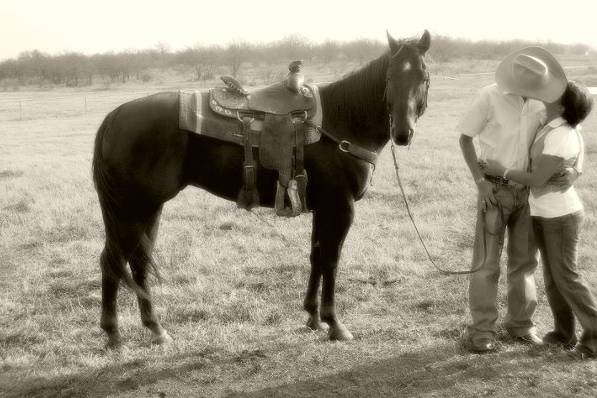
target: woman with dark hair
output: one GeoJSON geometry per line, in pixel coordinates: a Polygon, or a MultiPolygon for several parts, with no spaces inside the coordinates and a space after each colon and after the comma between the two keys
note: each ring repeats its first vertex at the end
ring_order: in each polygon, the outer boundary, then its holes
{"type": "Polygon", "coordinates": [[[537,134],[530,151],[531,160],[530,171],[506,169],[498,163],[490,160],[485,167],[485,173],[530,186],[529,202],[535,236],[544,267],[545,289],[554,319],[554,329],[543,337],[544,344],[554,344],[569,348],[572,356],[580,359],[597,358],[597,303],[586,283],[577,271],[577,248],[581,223],[583,218],[583,206],[573,186],[564,190],[550,183],[550,178],[554,177],[564,167],[573,167],[578,169],[582,166],[583,146],[579,123],[585,119],[592,109],[593,99],[587,89],[575,82],[560,77],[544,83],[562,96],[550,101],[540,95],[534,96],[534,90],[526,91],[526,96],[543,100],[546,110],[546,124],[537,134]],[[575,316],[582,326],[583,332],[578,344],[575,332],[575,316]]]}

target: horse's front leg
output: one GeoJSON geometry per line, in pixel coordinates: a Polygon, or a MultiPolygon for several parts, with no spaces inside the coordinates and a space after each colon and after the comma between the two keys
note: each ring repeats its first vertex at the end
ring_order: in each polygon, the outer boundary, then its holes
{"type": "Polygon", "coordinates": [[[309,316],[306,326],[313,330],[323,330],[323,325],[320,319],[318,300],[318,292],[320,285],[322,275],[320,266],[321,262],[321,256],[320,243],[318,229],[317,215],[314,211],[313,216],[311,242],[311,252],[310,256],[311,270],[306,295],[304,301],[304,309],[308,312],[309,316]]]}
{"type": "Polygon", "coordinates": [[[321,320],[329,325],[328,337],[332,340],[351,340],[353,337],[349,330],[338,320],[335,307],[335,286],[338,263],[341,251],[345,238],[352,223],[354,214],[353,201],[344,199],[345,203],[339,200],[321,212],[316,211],[314,221],[317,225],[317,229],[319,234],[319,267],[321,271],[323,282],[321,300],[321,308],[320,312],[321,320]]]}

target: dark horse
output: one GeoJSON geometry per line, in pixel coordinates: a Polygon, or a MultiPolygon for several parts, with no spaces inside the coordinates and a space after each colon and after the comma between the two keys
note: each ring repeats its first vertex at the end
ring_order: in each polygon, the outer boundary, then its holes
{"type": "MultiPolygon", "coordinates": [[[[102,275],[102,303],[101,326],[108,336],[108,347],[119,347],[121,342],[117,318],[117,293],[121,280],[137,293],[142,324],[151,331],[153,343],[167,343],[172,339],[161,325],[153,309],[147,278],[152,263],[151,256],[163,204],[174,197],[188,185],[196,186],[228,200],[235,200],[242,185],[243,147],[180,130],[178,126],[179,108],[178,93],[160,93],[123,104],[108,114],[97,132],[93,161],[93,176],[101,207],[107,239],[100,260],[102,275]],[[124,266],[128,262],[131,270],[130,275],[124,266]]],[[[426,30],[420,39],[395,40],[388,34],[389,50],[365,66],[340,80],[320,87],[323,114],[322,129],[339,140],[346,140],[373,153],[379,153],[391,138],[398,145],[409,145],[417,120],[426,108],[429,77],[423,58],[430,45],[430,35],[426,30]]],[[[354,202],[362,197],[369,184],[372,168],[369,163],[342,150],[337,143],[324,135],[320,141],[305,147],[304,163],[309,177],[306,200],[313,212],[311,247],[311,271],[303,307],[309,313],[308,326],[314,329],[322,328],[322,321],[329,325],[329,339],[348,340],[353,336],[337,317],[335,309],[335,283],[338,263],[342,246],[354,217],[354,202]],[[317,305],[317,294],[322,280],[321,306],[317,305]]],[[[259,168],[257,182],[262,206],[273,207],[277,177],[275,171],[259,168]]]]}

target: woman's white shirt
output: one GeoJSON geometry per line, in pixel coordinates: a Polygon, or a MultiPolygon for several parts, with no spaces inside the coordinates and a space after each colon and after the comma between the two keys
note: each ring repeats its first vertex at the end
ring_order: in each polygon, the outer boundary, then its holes
{"type": "MultiPolygon", "coordinates": [[[[578,170],[582,168],[583,149],[582,138],[579,131],[568,124],[562,117],[553,120],[537,133],[531,151],[531,158],[536,157],[540,154],[559,157],[568,161],[572,160],[578,170]]],[[[574,187],[574,185],[563,191],[559,188],[547,189],[542,188],[530,190],[529,201],[531,216],[550,218],[558,217],[577,212],[583,209],[582,203],[574,187]]]]}

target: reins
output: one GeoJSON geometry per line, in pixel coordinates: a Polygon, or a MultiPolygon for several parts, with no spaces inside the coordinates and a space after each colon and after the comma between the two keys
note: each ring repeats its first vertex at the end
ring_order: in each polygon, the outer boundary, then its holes
{"type": "Polygon", "coordinates": [[[462,275],[475,273],[483,267],[485,261],[480,261],[475,267],[470,270],[452,271],[444,269],[437,265],[431,256],[429,251],[420,233],[409,205],[401,180],[399,172],[399,167],[395,150],[395,144],[390,136],[390,144],[395,172],[399,188],[409,217],[420,242],[426,254],[429,261],[438,272],[445,275],[462,275]]]}

